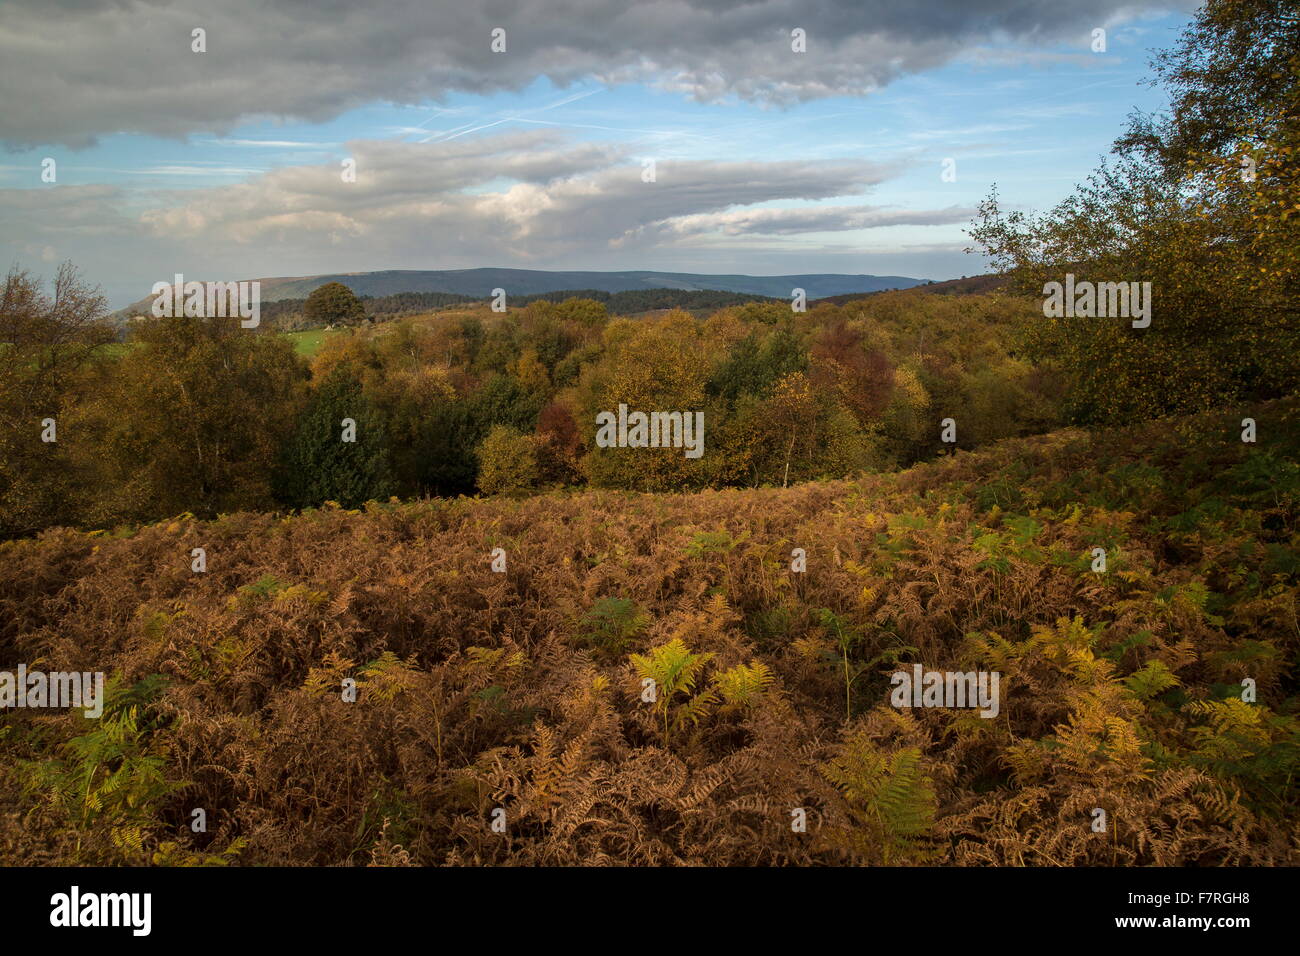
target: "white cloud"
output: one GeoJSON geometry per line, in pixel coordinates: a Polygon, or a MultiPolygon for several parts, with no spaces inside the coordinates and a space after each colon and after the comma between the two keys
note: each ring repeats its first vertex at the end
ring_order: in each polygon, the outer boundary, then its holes
{"type": "Polygon", "coordinates": [[[279,275],[378,268],[448,268],[487,264],[551,267],[574,261],[589,267],[612,254],[653,250],[656,260],[673,257],[674,249],[705,245],[717,250],[764,236],[775,242],[797,235],[967,221],[969,209],[907,210],[849,202],[903,171],[903,165],[812,161],[665,161],[657,164],[655,182],[643,182],[641,164],[614,145],[575,142],[550,129],[503,132],[490,136],[428,144],[365,140],[346,144],[358,170],[355,184],[344,182],[334,162],[278,168],[237,184],[151,192],[144,211],[133,211],[143,194],[116,186],[68,186],[0,190],[0,246],[55,245],[76,259],[92,248],[98,261],[121,262],[122,276],[197,270],[222,279],[266,276],[266,261],[274,261],[279,275]]]}

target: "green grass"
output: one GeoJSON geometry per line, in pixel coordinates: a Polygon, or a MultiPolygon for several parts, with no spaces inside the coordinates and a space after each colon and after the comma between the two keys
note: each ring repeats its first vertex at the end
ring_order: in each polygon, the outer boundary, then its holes
{"type": "Polygon", "coordinates": [[[320,348],[328,334],[324,328],[287,333],[285,334],[294,344],[297,354],[308,359],[312,358],[320,348]]]}
{"type": "MultiPolygon", "coordinates": [[[[303,358],[310,359],[318,352],[326,337],[333,334],[321,328],[294,332],[282,333],[293,343],[296,353],[303,358]]],[[[100,358],[115,359],[120,357],[135,347],[135,343],[127,342],[115,342],[104,346],[100,352],[100,358]]]]}

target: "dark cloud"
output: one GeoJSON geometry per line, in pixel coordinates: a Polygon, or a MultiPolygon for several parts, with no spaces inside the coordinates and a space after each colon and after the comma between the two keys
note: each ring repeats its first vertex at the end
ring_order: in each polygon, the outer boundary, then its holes
{"type": "Polygon", "coordinates": [[[102,133],[131,132],[180,137],[196,132],[226,132],[244,119],[267,116],[324,121],[351,107],[378,101],[420,103],[455,90],[481,93],[522,87],[543,75],[562,85],[581,79],[651,82],[702,100],[729,96],[776,103],[870,92],[898,76],[942,64],[967,47],[1005,38],[1043,45],[1075,36],[1083,49],[1090,29],[1116,16],[1145,9],[1193,6],[1192,0],[935,0],[923,3],[876,0],[493,0],[280,0],[171,3],[164,0],[6,0],[0,8],[0,87],[5,91],[0,138],[11,145],[53,144],[84,146],[102,133]],[[507,30],[507,53],[490,52],[490,33],[495,27],[507,30]],[[198,26],[207,31],[207,53],[191,53],[191,31],[198,26]],[[791,53],[790,31],[806,30],[808,53],[791,53]]]}

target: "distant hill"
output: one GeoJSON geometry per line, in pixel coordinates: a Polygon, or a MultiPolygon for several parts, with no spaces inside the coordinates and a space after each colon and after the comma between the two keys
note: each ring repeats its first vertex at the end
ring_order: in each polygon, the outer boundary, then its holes
{"type": "Polygon", "coordinates": [[[511,304],[520,305],[539,300],[558,302],[571,298],[584,298],[603,303],[610,315],[630,315],[645,312],[678,308],[688,310],[712,310],[754,302],[777,302],[788,303],[789,299],[734,292],[711,290],[688,290],[669,288],[658,288],[610,293],[592,289],[568,290],[519,297],[511,300],[511,304]]]}
{"type": "MultiPolygon", "coordinates": [[[[1007,277],[994,274],[985,274],[937,282],[919,282],[914,287],[919,291],[940,294],[975,294],[993,291],[1007,284],[1007,277]]],[[[863,297],[861,293],[849,293],[823,297],[815,301],[831,304],[842,305],[863,297]]]]}
{"type": "Polygon", "coordinates": [[[773,276],[721,275],[636,271],[623,272],[545,271],[498,268],[429,271],[400,270],[294,278],[262,279],[264,299],[304,298],[320,285],[337,280],[359,295],[381,296],[399,292],[443,292],[482,298],[490,296],[494,288],[504,288],[509,296],[525,296],[540,293],[587,289],[612,293],[659,288],[672,288],[690,291],[714,290],[789,299],[792,288],[804,288],[810,299],[853,292],[871,292],[893,288],[907,288],[920,284],[922,280],[895,276],[816,274],[773,276]]]}
{"type": "MultiPolygon", "coordinates": [[[[602,303],[610,315],[632,315],[675,308],[701,312],[754,302],[787,302],[783,299],[710,290],[652,289],[612,293],[587,288],[512,297],[508,304],[517,308],[538,300],[558,302],[574,298],[589,299],[602,303]]],[[[476,298],[448,293],[424,292],[404,292],[379,297],[359,296],[367,315],[378,322],[416,313],[426,313],[448,308],[455,308],[488,301],[488,297],[476,298]]],[[[262,302],[260,316],[264,325],[285,328],[306,327],[302,313],[305,299],[293,298],[262,302]]]]}
{"type": "MultiPolygon", "coordinates": [[[[277,277],[260,279],[262,302],[305,298],[315,289],[329,282],[341,282],[360,296],[380,297],[403,293],[443,293],[478,299],[488,298],[496,288],[506,289],[507,299],[572,290],[587,290],[615,293],[663,289],[690,291],[716,291],[789,300],[793,288],[803,288],[809,299],[915,287],[924,281],[910,277],[836,274],[811,274],[772,276],[722,275],[638,271],[618,272],[524,270],[504,268],[481,268],[464,270],[394,270],[299,277],[277,277]]],[[[120,321],[137,314],[147,314],[151,298],[146,297],[113,315],[120,321]]]]}

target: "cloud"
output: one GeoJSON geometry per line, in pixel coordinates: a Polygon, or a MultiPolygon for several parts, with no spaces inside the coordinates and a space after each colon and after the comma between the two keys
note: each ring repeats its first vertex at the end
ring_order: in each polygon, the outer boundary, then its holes
{"type": "Polygon", "coordinates": [[[588,267],[618,254],[688,255],[690,249],[719,254],[761,235],[781,244],[796,235],[968,221],[971,210],[955,207],[913,210],[851,202],[905,171],[901,164],[836,161],[665,161],[657,163],[653,182],[644,182],[642,164],[617,146],[572,141],[553,129],[531,129],[439,143],[360,140],[345,144],[356,164],[356,182],[345,182],[335,162],[277,168],[237,184],[145,191],[102,185],[0,190],[0,248],[30,256],[32,247],[50,245],[74,259],[97,258],[117,283],[153,281],[179,270],[224,279],[265,277],[270,260],[277,274],[310,274],[383,268],[456,268],[486,264],[553,267],[578,261],[588,267]]]}
{"type": "Polygon", "coordinates": [[[50,186],[42,188],[0,189],[0,220],[3,224],[3,231],[15,239],[38,237],[42,240],[55,240],[73,237],[106,237],[140,228],[138,224],[122,208],[123,192],[117,187],[106,185],[83,185],[79,186],[50,186]]]}
{"type": "Polygon", "coordinates": [[[347,144],[356,163],[356,182],[343,182],[341,168],[330,164],[284,167],[241,184],[166,193],[167,202],[143,214],[142,223],[154,236],[216,243],[291,242],[298,246],[362,242],[370,253],[399,254],[454,245],[458,253],[529,260],[597,247],[659,244],[707,232],[788,234],[835,229],[856,229],[903,222],[952,222],[952,211],[914,213],[843,206],[826,209],[735,209],[776,202],[815,201],[861,194],[899,172],[895,165],[828,161],[664,161],[657,164],[652,183],[643,180],[643,166],[614,145],[569,142],[555,130],[530,130],[431,144],[365,140],[347,144]]]}
{"type": "Polygon", "coordinates": [[[81,148],[101,135],[120,132],[182,137],[198,132],[226,134],[244,120],[272,117],[324,122],[348,109],[375,102],[422,104],[453,91],[480,93],[521,89],[543,75],[562,86],[582,80],[649,83],[705,101],[734,96],[765,103],[786,104],[827,96],[867,94],[903,75],[942,65],[990,38],[1039,48],[1075,38],[1084,46],[1091,28],[1152,9],[1189,8],[1193,0],[939,0],[916,5],[889,0],[523,0],[508,4],[435,0],[223,0],[222,4],[156,0],[6,0],[0,34],[0,85],[5,91],[5,108],[0,113],[0,139],[12,146],[60,143],[81,148]],[[792,53],[790,34],[795,27],[807,31],[807,53],[792,53]],[[192,52],[190,35],[195,28],[206,30],[206,53],[192,52]],[[491,30],[506,30],[506,53],[491,52],[491,30]]]}
{"type": "Polygon", "coordinates": [[[750,234],[780,235],[870,229],[902,225],[946,225],[969,222],[977,211],[973,208],[956,206],[935,210],[905,210],[868,206],[822,206],[792,209],[763,209],[689,215],[645,228],[647,232],[680,236],[716,232],[731,236],[750,234]]]}

